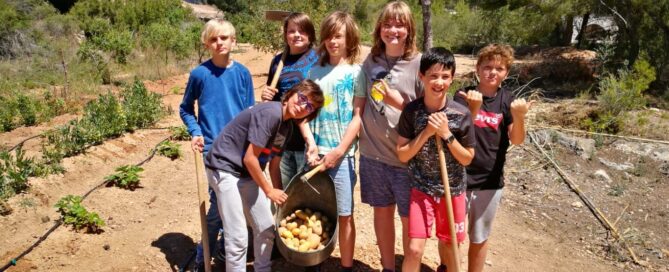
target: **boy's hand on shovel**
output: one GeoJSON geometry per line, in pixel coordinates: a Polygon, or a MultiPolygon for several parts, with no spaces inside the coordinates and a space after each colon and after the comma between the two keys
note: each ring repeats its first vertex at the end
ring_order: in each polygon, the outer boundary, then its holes
{"type": "Polygon", "coordinates": [[[261,96],[262,101],[271,101],[275,95],[278,91],[278,89],[270,86],[266,86],[263,90],[261,96]]]}
{"type": "Polygon", "coordinates": [[[191,142],[191,147],[193,151],[197,152],[202,153],[204,148],[204,140],[203,136],[193,136],[191,142]]]}

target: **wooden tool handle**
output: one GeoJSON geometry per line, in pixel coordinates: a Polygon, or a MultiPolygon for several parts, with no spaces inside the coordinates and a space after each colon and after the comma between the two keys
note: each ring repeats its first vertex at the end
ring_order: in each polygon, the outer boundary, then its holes
{"type": "Polygon", "coordinates": [[[211,272],[210,251],[208,236],[206,209],[206,203],[207,198],[206,191],[207,186],[202,184],[202,173],[203,175],[202,166],[203,166],[202,153],[193,150],[195,159],[196,178],[198,191],[198,204],[200,217],[201,229],[202,232],[201,239],[203,247],[204,259],[204,267],[206,272],[211,272]]]}
{"type": "Polygon", "coordinates": [[[460,261],[458,251],[456,230],[455,226],[453,209],[452,205],[448,174],[445,156],[441,137],[435,134],[435,138],[438,150],[439,160],[441,173],[441,177],[444,188],[444,199],[447,210],[447,214],[448,220],[449,230],[451,234],[452,257],[454,261],[455,266],[454,271],[460,272],[460,261]]]}
{"type": "Polygon", "coordinates": [[[302,176],[301,178],[303,181],[307,181],[317,173],[321,171],[325,166],[324,164],[320,164],[309,171],[302,176]]]}

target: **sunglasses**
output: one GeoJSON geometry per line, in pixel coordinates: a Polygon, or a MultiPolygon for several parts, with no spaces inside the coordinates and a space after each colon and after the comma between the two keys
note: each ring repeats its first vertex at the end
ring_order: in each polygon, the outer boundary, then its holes
{"type": "Polygon", "coordinates": [[[306,110],[310,113],[314,112],[315,109],[313,105],[309,100],[308,97],[300,92],[297,92],[298,102],[300,106],[305,105],[306,110]]]}

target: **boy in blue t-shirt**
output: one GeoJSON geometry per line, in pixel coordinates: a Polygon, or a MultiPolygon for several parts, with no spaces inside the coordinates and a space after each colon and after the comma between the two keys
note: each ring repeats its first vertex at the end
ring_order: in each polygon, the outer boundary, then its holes
{"type": "MultiPolygon", "coordinates": [[[[180,116],[192,137],[191,148],[206,155],[215,138],[223,129],[239,112],[255,104],[251,74],[246,67],[230,58],[230,53],[236,42],[234,26],[230,22],[220,19],[212,19],[205,24],[201,37],[201,41],[209,51],[212,57],[191,71],[182,102],[180,106],[180,116]],[[196,99],[198,104],[197,117],[195,113],[194,106],[196,99]]],[[[217,199],[210,187],[210,208],[207,214],[208,237],[210,249],[213,257],[218,233],[222,226],[217,207],[217,199]]],[[[201,268],[204,263],[203,253],[201,244],[197,246],[196,269],[201,268]]],[[[222,255],[223,249],[221,245],[218,256],[222,255]]]]}
{"type": "Polygon", "coordinates": [[[460,243],[464,242],[465,198],[465,166],[470,164],[474,156],[474,148],[476,144],[471,116],[468,108],[449,99],[447,93],[455,72],[455,61],[452,53],[441,46],[428,50],[421,58],[419,77],[424,87],[424,96],[409,103],[402,111],[398,125],[397,153],[400,161],[408,163],[411,186],[409,209],[409,244],[402,267],[402,271],[417,271],[420,266],[426,239],[430,237],[432,225],[436,221],[436,235],[439,240],[440,247],[448,258],[442,260],[442,265],[436,270],[444,271],[447,266],[455,267],[456,260],[450,257],[453,250],[459,250],[448,247],[448,242],[455,238],[460,243]],[[450,192],[451,196],[445,196],[445,190],[441,177],[436,141],[443,141],[450,192]],[[455,234],[449,232],[447,208],[444,201],[451,201],[453,208],[455,234]]]}

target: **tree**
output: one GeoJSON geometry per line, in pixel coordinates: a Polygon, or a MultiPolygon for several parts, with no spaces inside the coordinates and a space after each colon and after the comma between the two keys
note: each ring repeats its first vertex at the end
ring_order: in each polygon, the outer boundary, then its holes
{"type": "Polygon", "coordinates": [[[431,9],[430,11],[431,4],[431,0],[421,0],[422,11],[423,19],[423,51],[426,51],[432,47],[433,40],[432,39],[431,14],[431,9]]]}

